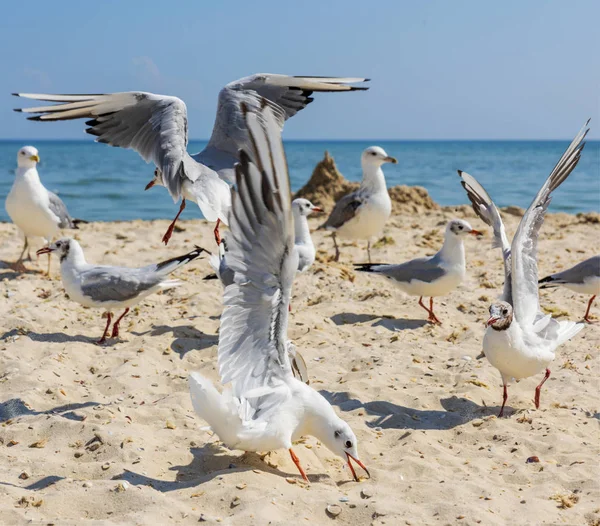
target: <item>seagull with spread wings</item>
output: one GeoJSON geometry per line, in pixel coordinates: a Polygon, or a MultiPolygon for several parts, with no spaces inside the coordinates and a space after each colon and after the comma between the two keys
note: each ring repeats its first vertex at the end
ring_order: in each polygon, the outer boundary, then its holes
{"type": "Polygon", "coordinates": [[[333,452],[346,460],[354,476],[358,480],[351,461],[366,469],[358,457],[356,437],[348,424],[338,417],[332,406],[320,393],[294,377],[292,362],[293,347],[287,339],[288,311],[293,280],[298,267],[298,253],[294,249],[294,231],[288,171],[277,116],[277,108],[264,99],[258,109],[242,104],[240,109],[249,133],[248,149],[240,152],[240,163],[236,165],[236,190],[232,190],[232,206],[227,252],[228,265],[234,271],[234,280],[224,290],[224,308],[221,320],[218,361],[222,384],[231,386],[220,393],[208,379],[197,373],[192,373],[189,380],[192,403],[199,416],[209,423],[213,430],[229,448],[247,451],[266,451],[287,448],[304,481],[308,479],[292,447],[293,441],[307,434],[313,435],[333,452]]]}
{"type": "Polygon", "coordinates": [[[505,271],[504,289],[500,299],[491,305],[483,345],[485,356],[501,373],[503,384],[503,401],[499,416],[502,417],[508,396],[507,385],[511,379],[519,380],[530,377],[545,370],[545,376],[536,388],[534,402],[539,409],[541,388],[550,375],[549,363],[555,359],[555,351],[560,345],[573,337],[583,328],[583,324],[569,321],[558,321],[542,312],[539,304],[537,254],[538,237],[553,191],[564,182],[578,164],[589,124],[589,119],[569,146],[554,168],[525,213],[510,246],[499,211],[483,187],[474,177],[463,171],[458,172],[476,214],[494,230],[493,248],[502,248],[505,271]]]}
{"type": "Polygon", "coordinates": [[[18,109],[14,111],[37,114],[28,119],[39,121],[56,121],[88,118],[86,132],[97,137],[95,141],[137,151],[143,159],[156,165],[155,178],[146,186],[147,190],[156,184],[165,186],[175,202],[182,199],[179,211],[163,237],[163,242],[168,243],[177,220],[184,208],[186,198],[195,201],[208,221],[216,221],[215,238],[219,244],[219,223],[228,223],[228,213],[231,203],[229,184],[234,183],[234,165],[238,160],[239,149],[249,150],[248,135],[240,104],[257,110],[263,97],[270,102],[279,131],[287,120],[313,101],[312,92],[343,92],[369,89],[350,85],[370,80],[363,78],[291,76],[277,74],[256,74],[227,84],[219,93],[217,112],[211,138],[203,151],[193,156],[187,153],[188,133],[187,110],[184,102],[176,97],[143,92],[125,92],[106,94],[72,95],[25,93],[14,93],[17,96],[60,104],[18,109]]]}

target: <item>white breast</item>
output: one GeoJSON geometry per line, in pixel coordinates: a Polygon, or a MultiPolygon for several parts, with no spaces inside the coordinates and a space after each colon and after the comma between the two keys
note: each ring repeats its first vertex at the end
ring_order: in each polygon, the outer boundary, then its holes
{"type": "Polygon", "coordinates": [[[594,295],[600,295],[600,277],[596,276],[592,276],[587,278],[586,278],[582,284],[564,284],[563,286],[572,291],[583,294],[594,295]]]}
{"type": "Polygon", "coordinates": [[[379,235],[382,231],[391,213],[391,201],[387,190],[374,194],[358,208],[354,217],[339,228],[336,233],[343,237],[355,239],[363,239],[367,240],[379,235]]]}

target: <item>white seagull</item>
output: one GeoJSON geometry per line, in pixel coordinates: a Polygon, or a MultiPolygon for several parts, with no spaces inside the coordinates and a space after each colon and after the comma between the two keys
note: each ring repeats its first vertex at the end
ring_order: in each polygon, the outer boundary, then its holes
{"type": "Polygon", "coordinates": [[[260,73],[231,82],[220,90],[216,116],[211,138],[203,151],[191,156],[187,153],[188,133],[187,110],[184,101],[175,97],[143,92],[124,92],[108,94],[65,95],[18,93],[14,95],[36,100],[61,103],[56,105],[35,107],[15,110],[39,115],[28,118],[39,121],[57,121],[84,118],[88,119],[86,132],[97,137],[96,141],[137,151],[146,162],[153,162],[159,170],[147,188],[157,183],[166,187],[175,203],[182,198],[179,212],[163,237],[163,242],[168,243],[176,221],[184,208],[186,198],[196,201],[206,219],[217,221],[215,237],[219,243],[219,222],[227,223],[227,210],[230,205],[229,187],[225,182],[234,183],[233,165],[238,161],[239,148],[249,149],[247,129],[239,109],[242,102],[251,108],[258,108],[263,97],[271,104],[278,127],[282,130],[285,121],[300,111],[313,101],[312,92],[335,92],[365,90],[369,88],[349,85],[370,80],[361,78],[293,76],[260,73]]]}
{"type": "Polygon", "coordinates": [[[112,310],[117,309],[125,309],[123,313],[114,323],[111,338],[119,337],[119,324],[132,307],[153,293],[180,285],[180,281],[167,279],[169,274],[198,257],[205,250],[198,247],[189,253],[158,263],[139,268],[133,268],[88,264],[79,242],[70,238],[63,238],[47,247],[40,249],[37,254],[56,252],[60,258],[62,283],[70,299],[86,307],[106,309],[107,313],[107,321],[103,335],[97,344],[105,343],[112,318],[112,310]]]}
{"type": "Polygon", "coordinates": [[[294,249],[294,232],[288,172],[277,117],[266,100],[259,109],[242,105],[242,113],[251,138],[249,154],[243,149],[240,153],[240,163],[236,165],[236,190],[232,195],[232,208],[227,258],[236,278],[224,291],[224,309],[221,319],[218,359],[222,385],[231,384],[222,394],[214,387],[211,381],[196,373],[190,375],[190,392],[194,408],[229,448],[250,451],[268,451],[287,448],[303,479],[308,480],[292,447],[293,441],[307,434],[313,435],[336,454],[347,460],[353,475],[357,479],[351,460],[367,470],[358,457],[356,437],[348,424],[338,417],[330,404],[321,394],[294,377],[289,354],[290,346],[287,340],[288,310],[293,279],[298,267],[298,255],[294,249]]]}
{"type": "Polygon", "coordinates": [[[553,274],[539,280],[540,288],[553,288],[561,285],[575,292],[585,294],[592,295],[588,303],[584,318],[586,322],[591,323],[589,315],[592,304],[596,296],[600,294],[600,255],[596,255],[578,264],[573,267],[558,273],[553,274]]]}
{"type": "Polygon", "coordinates": [[[363,173],[363,178],[359,189],[345,196],[337,202],[327,220],[319,229],[325,229],[333,232],[333,238],[335,250],[335,261],[339,260],[340,253],[337,243],[336,236],[352,239],[368,240],[367,249],[369,262],[371,262],[370,246],[372,238],[380,233],[391,213],[391,204],[382,167],[386,163],[397,163],[396,158],[388,156],[381,147],[373,146],[363,151],[361,158],[361,162],[363,173]]]}
{"type": "Polygon", "coordinates": [[[464,279],[466,273],[465,254],[463,240],[464,235],[481,235],[480,231],[474,230],[467,221],[455,219],[448,222],[446,226],[444,243],[441,249],[433,256],[414,259],[401,264],[356,264],[355,266],[358,271],[380,274],[388,278],[405,293],[414,296],[420,296],[418,304],[428,312],[428,321],[435,324],[441,323],[433,311],[433,297],[446,295],[460,285],[464,279]],[[423,296],[430,297],[430,304],[428,309],[422,301],[423,296]]]}
{"type": "Polygon", "coordinates": [[[504,290],[499,300],[490,306],[486,332],[483,341],[484,354],[491,364],[500,371],[503,383],[503,401],[499,416],[502,417],[507,399],[507,384],[512,379],[518,380],[536,375],[545,369],[545,375],[535,392],[535,406],[539,409],[541,388],[552,372],[548,367],[555,357],[555,351],[560,345],[573,337],[583,328],[583,324],[569,321],[558,321],[540,311],[538,289],[537,248],[539,232],[551,199],[551,193],[568,177],[579,161],[584,139],[588,131],[589,119],[558,162],[523,216],[510,246],[499,211],[488,194],[475,178],[465,172],[459,171],[462,183],[477,215],[494,230],[493,248],[502,248],[505,271],[504,290]]]}
{"type": "MultiPolygon", "coordinates": [[[[26,250],[29,258],[29,237],[42,237],[47,245],[63,228],[77,229],[82,220],[75,220],[70,216],[64,203],[58,196],[44,187],[40,180],[37,169],[37,165],[40,159],[38,150],[32,146],[25,146],[18,151],[17,156],[18,166],[14,183],[6,199],[5,205],[7,212],[11,219],[23,234],[24,238],[24,246],[17,262],[11,265],[16,271],[25,271],[23,260],[26,250]]],[[[48,276],[50,273],[50,256],[48,262],[48,276]]]]}
{"type": "Polygon", "coordinates": [[[314,205],[308,200],[303,198],[299,198],[292,201],[292,210],[294,221],[294,229],[295,233],[294,248],[297,253],[299,258],[297,273],[302,273],[312,266],[315,260],[316,252],[315,247],[310,232],[307,217],[314,212],[324,212],[321,208],[314,205]]]}

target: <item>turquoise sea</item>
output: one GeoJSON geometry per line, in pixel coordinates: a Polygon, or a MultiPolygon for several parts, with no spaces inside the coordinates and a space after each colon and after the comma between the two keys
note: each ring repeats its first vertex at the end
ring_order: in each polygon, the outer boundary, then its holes
{"type": "MultiPolygon", "coordinates": [[[[462,169],[477,177],[499,206],[516,205],[526,208],[569,142],[567,141],[371,141],[285,141],[293,191],[299,189],[309,178],[315,165],[328,149],[345,178],[356,181],[361,179],[360,154],[365,147],[378,144],[399,161],[397,165],[386,165],[384,169],[389,187],[400,184],[425,186],[435,201],[443,205],[464,204],[468,202],[455,170],[462,169]]],[[[42,162],[38,170],[45,186],[62,197],[73,216],[91,221],[172,218],[177,210],[164,188],[156,188],[144,193],[144,186],[152,179],[154,167],[147,164],[134,152],[95,143],[91,140],[45,140],[28,142],[38,148],[42,162]]],[[[600,141],[588,141],[577,169],[555,194],[550,211],[578,212],[600,211],[600,141]]],[[[26,143],[19,141],[0,141],[0,201],[4,201],[13,181],[17,150],[26,143]]],[[[187,206],[183,218],[201,217],[198,207],[187,206]]],[[[189,152],[199,152],[205,145],[205,141],[190,141],[189,152]]],[[[0,209],[0,221],[7,221],[8,217],[3,205],[0,209]]]]}

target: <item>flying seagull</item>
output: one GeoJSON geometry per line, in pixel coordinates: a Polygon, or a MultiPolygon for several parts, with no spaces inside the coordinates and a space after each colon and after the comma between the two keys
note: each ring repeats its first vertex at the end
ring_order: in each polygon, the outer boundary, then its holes
{"type": "Polygon", "coordinates": [[[105,94],[71,95],[28,93],[15,93],[16,96],[59,104],[19,109],[14,111],[37,114],[27,119],[39,121],[56,121],[88,118],[86,132],[97,137],[95,141],[137,151],[146,162],[153,162],[158,170],[154,179],[148,184],[147,189],[157,183],[166,187],[174,202],[182,199],[179,212],[163,237],[163,242],[167,243],[173,231],[174,225],[184,208],[186,198],[196,201],[205,217],[216,222],[215,239],[219,243],[219,222],[227,223],[227,211],[230,205],[228,183],[234,183],[234,165],[237,161],[240,148],[249,149],[249,138],[239,104],[243,103],[249,108],[257,109],[264,98],[270,105],[279,130],[283,129],[284,122],[313,101],[312,92],[338,92],[364,90],[369,88],[350,85],[369,81],[364,78],[293,76],[260,73],[228,83],[219,93],[217,111],[212,135],[205,149],[193,156],[187,153],[188,135],[187,108],[180,98],[138,91],[105,94]]]}
{"type": "Polygon", "coordinates": [[[512,379],[518,380],[536,375],[545,369],[545,375],[535,392],[535,406],[539,409],[541,388],[551,373],[548,366],[555,357],[555,351],[560,345],[573,337],[583,328],[583,324],[569,321],[557,321],[549,315],[544,315],[539,306],[537,257],[538,236],[551,200],[551,193],[566,180],[578,163],[588,130],[589,119],[564,153],[544,183],[522,218],[510,246],[508,241],[500,214],[490,196],[474,177],[462,171],[458,172],[476,214],[487,224],[493,227],[494,233],[492,248],[502,248],[505,271],[504,289],[499,301],[492,304],[483,343],[484,354],[491,364],[500,371],[503,383],[503,401],[499,416],[502,417],[507,399],[507,384],[512,379]]]}
{"type": "Polygon", "coordinates": [[[313,435],[336,454],[346,459],[356,480],[352,460],[366,470],[358,455],[356,438],[350,426],[338,416],[331,405],[320,393],[294,377],[287,338],[288,310],[293,280],[298,267],[298,254],[294,249],[294,232],[288,172],[276,114],[265,99],[257,109],[242,104],[241,111],[251,138],[249,150],[240,152],[240,163],[236,165],[236,189],[232,194],[232,208],[227,258],[236,278],[224,291],[224,309],[221,319],[218,362],[222,385],[230,384],[230,388],[220,393],[209,380],[198,373],[192,373],[189,380],[192,403],[196,411],[228,447],[247,451],[267,451],[284,448],[289,450],[292,459],[304,480],[309,481],[292,447],[292,442],[305,434],[313,435]]]}

